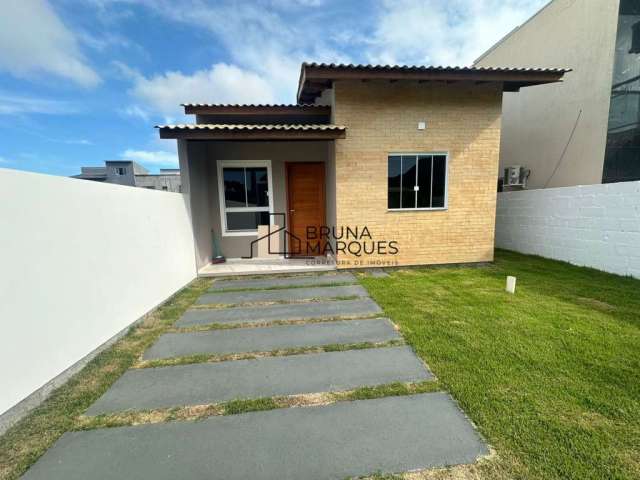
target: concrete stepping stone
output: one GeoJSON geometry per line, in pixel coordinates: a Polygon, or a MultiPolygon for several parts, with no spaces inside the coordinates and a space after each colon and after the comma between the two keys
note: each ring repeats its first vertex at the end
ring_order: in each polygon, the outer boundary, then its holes
{"type": "Polygon", "coordinates": [[[87,415],[94,415],[129,410],[140,410],[224,402],[240,398],[254,398],[317,392],[349,390],[357,387],[390,383],[428,380],[434,377],[409,347],[391,347],[274,357],[212,363],[205,363],[129,370],[113,384],[111,388],[87,410],[87,415]]]}
{"type": "Polygon", "coordinates": [[[349,344],[365,342],[380,342],[401,339],[399,334],[388,319],[384,318],[362,320],[352,320],[295,325],[285,325],[247,329],[216,330],[200,332],[178,333],[169,333],[161,336],[155,344],[144,353],[143,360],[151,360],[199,354],[213,354],[220,355],[236,353],[272,351],[280,349],[317,346],[336,344],[349,344]]]}
{"type": "Polygon", "coordinates": [[[302,288],[267,290],[260,290],[248,292],[243,292],[209,293],[202,295],[195,303],[199,305],[212,304],[232,304],[266,302],[288,302],[327,298],[350,297],[368,297],[366,289],[359,285],[347,285],[348,286],[302,288]]]}
{"type": "Polygon", "coordinates": [[[181,327],[219,323],[230,324],[287,320],[327,319],[351,317],[360,317],[378,314],[382,312],[381,308],[370,298],[361,298],[363,299],[327,301],[292,304],[280,304],[263,306],[216,309],[196,309],[188,310],[174,325],[181,327]]]}
{"type": "Polygon", "coordinates": [[[318,286],[335,284],[340,283],[357,283],[355,277],[349,273],[341,273],[337,274],[331,274],[308,276],[301,276],[281,277],[257,279],[239,280],[219,280],[214,282],[208,291],[213,291],[237,289],[262,289],[288,287],[313,286],[318,286]]]}
{"type": "Polygon", "coordinates": [[[363,476],[378,472],[387,473],[471,463],[480,456],[488,454],[488,449],[465,417],[446,393],[429,393],[418,395],[339,403],[321,407],[293,408],[221,417],[213,417],[197,422],[176,422],[65,433],[48,452],[44,454],[24,476],[24,480],[83,480],[94,478],[105,480],[140,479],[167,480],[249,480],[324,480],[363,476]]]}

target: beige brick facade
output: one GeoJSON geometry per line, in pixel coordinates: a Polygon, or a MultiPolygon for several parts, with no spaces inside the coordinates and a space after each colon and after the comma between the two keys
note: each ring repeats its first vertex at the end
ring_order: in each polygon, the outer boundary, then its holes
{"type": "Polygon", "coordinates": [[[348,127],[347,139],[335,140],[336,226],[367,226],[374,240],[397,241],[399,252],[395,255],[368,255],[359,257],[347,254],[338,254],[339,267],[371,266],[378,262],[396,262],[400,265],[462,263],[493,260],[495,213],[500,137],[501,91],[495,84],[474,85],[470,83],[439,84],[339,81],[334,84],[333,122],[348,127]],[[448,209],[441,211],[388,211],[387,206],[387,158],[390,153],[424,153],[448,151],[448,209]],[[419,121],[427,121],[427,130],[417,130],[419,121]]]}

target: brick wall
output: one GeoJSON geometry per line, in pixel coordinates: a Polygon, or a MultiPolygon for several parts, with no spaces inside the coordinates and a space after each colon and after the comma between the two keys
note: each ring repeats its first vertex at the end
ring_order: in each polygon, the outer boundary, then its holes
{"type": "Polygon", "coordinates": [[[578,265],[588,266],[612,273],[640,277],[640,181],[602,185],[595,185],[501,193],[498,197],[496,232],[496,246],[503,248],[565,261],[578,265]]]}
{"type": "Polygon", "coordinates": [[[336,222],[338,226],[367,225],[374,240],[397,240],[399,252],[396,256],[370,255],[361,258],[348,254],[339,254],[337,260],[351,262],[340,267],[357,266],[357,262],[395,261],[402,265],[455,263],[489,261],[493,260],[495,209],[500,136],[501,92],[494,86],[486,85],[456,84],[448,86],[439,84],[356,82],[335,82],[334,122],[348,127],[346,140],[336,140],[336,222]],[[404,152],[417,153],[449,151],[448,180],[448,209],[444,211],[387,211],[387,158],[390,153],[404,152]],[[418,121],[427,121],[427,130],[417,130],[418,121]]]}

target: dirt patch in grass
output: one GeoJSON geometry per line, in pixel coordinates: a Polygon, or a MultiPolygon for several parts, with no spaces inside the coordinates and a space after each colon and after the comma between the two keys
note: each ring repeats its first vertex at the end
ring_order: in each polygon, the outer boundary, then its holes
{"type": "MultiPolygon", "coordinates": [[[[171,326],[180,316],[210,285],[210,281],[202,279],[195,281],[172,297],[129,331],[123,338],[97,356],[84,368],[64,385],[54,391],[48,399],[0,437],[0,480],[14,480],[24,473],[62,434],[75,427],[77,418],[114,383],[159,336],[169,330],[171,326]]],[[[147,421],[156,419],[153,415],[147,421]]]]}

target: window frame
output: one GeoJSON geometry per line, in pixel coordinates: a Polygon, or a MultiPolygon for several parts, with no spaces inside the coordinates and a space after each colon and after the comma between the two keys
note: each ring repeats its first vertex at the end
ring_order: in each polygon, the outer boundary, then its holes
{"type": "MultiPolygon", "coordinates": [[[[432,151],[430,152],[391,152],[387,153],[386,162],[387,160],[387,192],[386,203],[388,212],[405,212],[428,211],[443,211],[448,210],[448,189],[449,167],[449,151],[432,151]],[[442,207],[425,207],[389,208],[389,189],[388,185],[389,165],[389,157],[393,156],[416,156],[416,160],[420,156],[445,156],[445,162],[444,195],[444,203],[442,207]]],[[[418,178],[419,162],[416,161],[416,179],[418,178]]],[[[433,176],[431,179],[431,192],[433,192],[433,176]]],[[[400,189],[401,193],[403,183],[401,177],[400,189]]],[[[400,198],[400,206],[402,203],[402,198],[400,198]]],[[[417,201],[417,194],[416,196],[416,203],[417,201]]]]}
{"type": "Polygon", "coordinates": [[[224,237],[237,237],[248,236],[253,237],[257,236],[257,230],[228,230],[227,223],[226,213],[243,212],[269,212],[269,224],[273,226],[273,185],[271,160],[217,160],[217,169],[218,199],[220,214],[221,235],[224,237]],[[268,200],[268,207],[226,207],[225,201],[223,168],[251,168],[253,167],[262,168],[267,168],[268,184],[268,190],[267,194],[268,200]]]}

